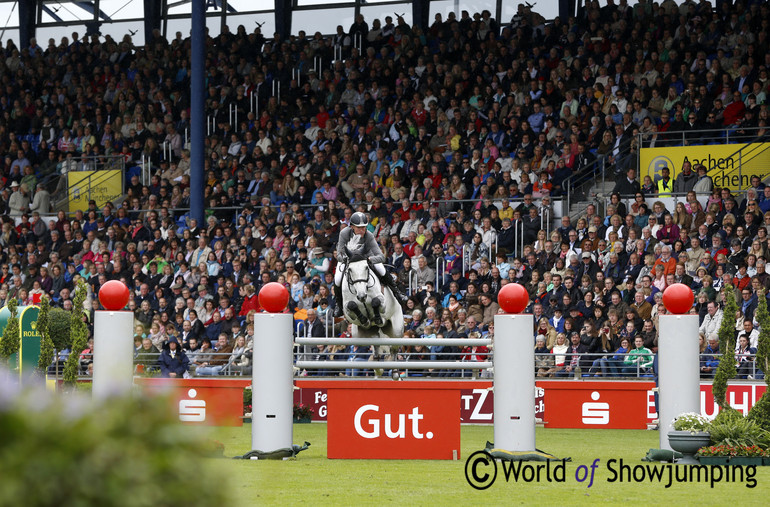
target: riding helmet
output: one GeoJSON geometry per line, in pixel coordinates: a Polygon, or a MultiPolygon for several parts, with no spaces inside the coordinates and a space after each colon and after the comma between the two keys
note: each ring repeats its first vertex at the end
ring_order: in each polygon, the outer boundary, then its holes
{"type": "Polygon", "coordinates": [[[362,212],[355,212],[351,217],[350,224],[353,226],[366,226],[370,223],[366,214],[362,212]]]}

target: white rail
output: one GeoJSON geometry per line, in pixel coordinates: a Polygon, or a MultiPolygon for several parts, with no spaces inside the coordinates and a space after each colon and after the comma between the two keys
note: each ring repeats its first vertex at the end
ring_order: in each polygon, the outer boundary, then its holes
{"type": "Polygon", "coordinates": [[[484,346],[492,344],[492,339],[450,338],[295,338],[295,344],[300,345],[339,345],[348,346],[352,345],[359,346],[414,346],[418,345],[429,346],[439,345],[448,346],[484,346]]]}
{"type": "Polygon", "coordinates": [[[297,361],[295,366],[300,369],[312,370],[323,369],[401,369],[409,370],[426,369],[446,369],[467,370],[484,369],[493,367],[493,362],[489,361],[471,362],[441,361],[417,361],[413,362],[407,361],[297,361]]]}

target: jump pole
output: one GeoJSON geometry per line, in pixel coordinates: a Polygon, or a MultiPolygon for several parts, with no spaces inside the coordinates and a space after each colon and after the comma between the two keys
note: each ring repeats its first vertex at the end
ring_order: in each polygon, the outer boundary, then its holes
{"type": "Polygon", "coordinates": [[[494,315],[495,329],[493,366],[494,370],[493,390],[494,408],[494,448],[517,452],[535,451],[535,413],[534,396],[535,388],[534,359],[533,316],[519,313],[525,309],[528,303],[528,294],[522,285],[510,283],[503,287],[498,295],[498,303],[508,315],[494,315]]]}
{"type": "Polygon", "coordinates": [[[92,394],[95,399],[104,399],[116,396],[124,396],[129,394],[133,387],[133,356],[134,352],[133,331],[134,315],[129,311],[118,311],[124,309],[130,297],[129,288],[120,281],[112,280],[107,282],[100,288],[98,297],[105,310],[94,311],[94,337],[92,394]]]}
{"type": "Polygon", "coordinates": [[[668,433],[673,430],[673,420],[682,413],[700,413],[699,358],[699,316],[687,314],[692,306],[694,296],[691,288],[683,284],[673,284],[664,291],[663,302],[670,315],[660,315],[659,321],[658,366],[658,392],[659,444],[661,449],[672,450],[668,440],[668,433]]]}
{"type": "MultiPolygon", "coordinates": [[[[293,315],[289,313],[256,313],[254,323],[255,329],[252,380],[252,450],[267,453],[293,447],[293,315]]],[[[276,283],[263,286],[259,294],[260,305],[267,311],[280,312],[285,309],[288,302],[288,293],[284,287],[276,283]]]]}

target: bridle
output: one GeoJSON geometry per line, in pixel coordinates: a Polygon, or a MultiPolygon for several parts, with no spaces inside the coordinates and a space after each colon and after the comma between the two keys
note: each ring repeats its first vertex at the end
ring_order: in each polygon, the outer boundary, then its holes
{"type": "Polygon", "coordinates": [[[345,277],[348,284],[348,288],[351,293],[355,293],[354,292],[353,286],[359,283],[366,283],[366,288],[367,292],[376,285],[368,262],[367,263],[366,274],[366,278],[354,279],[353,280],[349,265],[351,263],[348,262],[345,269],[345,277]],[[371,284],[369,283],[371,279],[371,284]]]}

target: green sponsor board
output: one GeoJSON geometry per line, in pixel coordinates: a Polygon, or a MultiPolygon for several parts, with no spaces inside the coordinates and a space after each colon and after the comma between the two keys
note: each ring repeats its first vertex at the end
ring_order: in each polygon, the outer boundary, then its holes
{"type": "MultiPolygon", "coordinates": [[[[39,312],[39,307],[35,306],[19,306],[17,310],[20,323],[20,348],[18,353],[11,356],[10,363],[12,369],[18,368],[20,377],[29,376],[37,366],[39,360],[41,348],[41,337],[37,331],[37,320],[39,312]]],[[[0,311],[0,340],[10,317],[10,313],[7,307],[3,307],[0,311]]]]}

